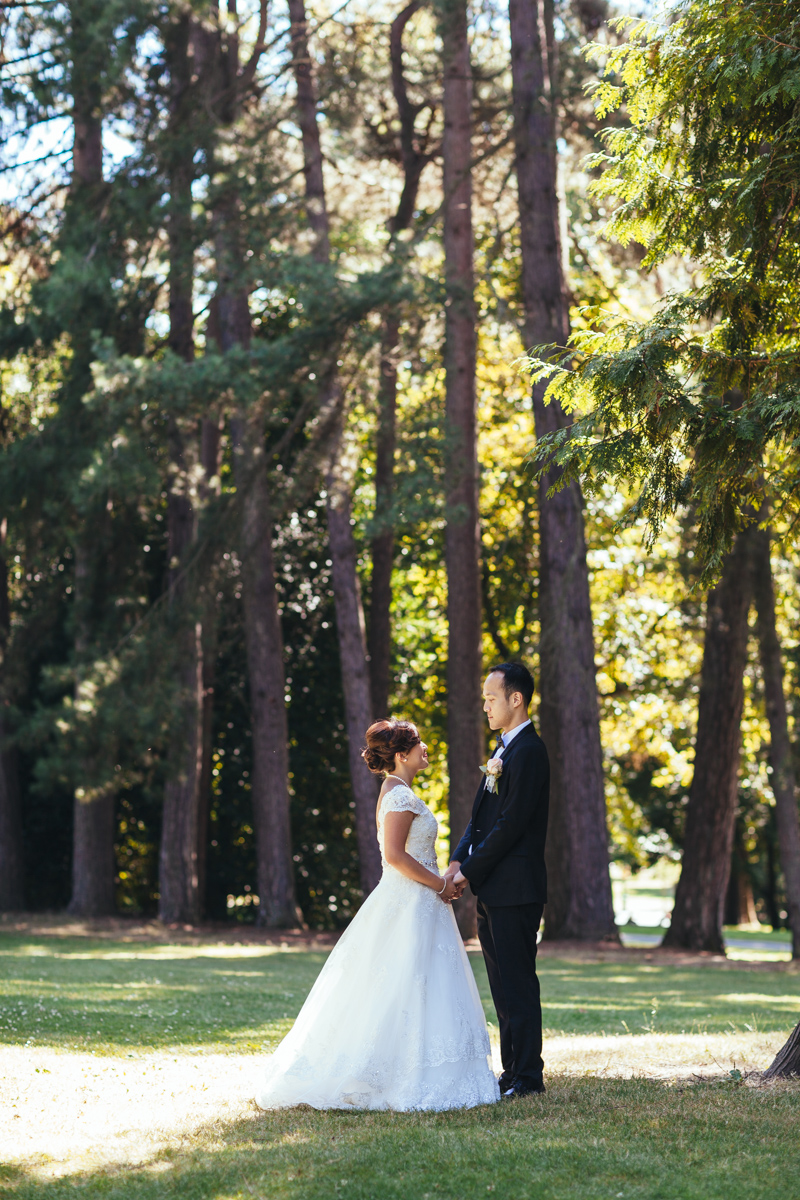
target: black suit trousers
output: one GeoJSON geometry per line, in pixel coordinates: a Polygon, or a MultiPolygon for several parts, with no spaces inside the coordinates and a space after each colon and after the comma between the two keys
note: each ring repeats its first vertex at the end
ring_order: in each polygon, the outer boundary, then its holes
{"type": "Polygon", "coordinates": [[[543,905],[535,903],[505,906],[486,906],[478,899],[478,933],[482,948],[493,999],[498,1016],[503,1073],[524,1086],[532,1086],[541,1081],[543,1069],[542,1050],[542,1019],[539,982],[536,972],[537,934],[543,913],[543,905]]]}

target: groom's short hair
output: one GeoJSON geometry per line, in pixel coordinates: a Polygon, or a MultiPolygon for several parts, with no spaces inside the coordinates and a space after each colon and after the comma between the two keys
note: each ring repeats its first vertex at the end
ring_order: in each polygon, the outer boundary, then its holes
{"type": "Polygon", "coordinates": [[[522,694],[526,709],[530,704],[534,690],[534,681],[530,671],[524,664],[518,662],[506,663],[495,665],[489,670],[488,674],[500,673],[503,677],[503,689],[507,700],[513,693],[518,692],[522,694]]]}

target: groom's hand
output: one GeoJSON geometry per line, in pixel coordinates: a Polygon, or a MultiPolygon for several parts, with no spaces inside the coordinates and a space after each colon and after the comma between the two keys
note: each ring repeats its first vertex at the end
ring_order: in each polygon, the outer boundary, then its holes
{"type": "MultiPolygon", "coordinates": [[[[460,862],[455,860],[450,863],[445,872],[445,877],[454,882],[456,876],[460,871],[460,862]]],[[[456,887],[453,899],[460,899],[464,890],[464,884],[456,887]]]]}
{"type": "Polygon", "coordinates": [[[459,869],[453,877],[453,883],[457,890],[458,898],[462,895],[468,881],[459,869]]]}

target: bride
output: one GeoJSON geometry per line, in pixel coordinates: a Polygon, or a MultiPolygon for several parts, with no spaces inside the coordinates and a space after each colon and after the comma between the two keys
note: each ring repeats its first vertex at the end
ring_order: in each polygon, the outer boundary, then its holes
{"type": "Polygon", "coordinates": [[[363,756],[371,772],[385,776],[377,806],[377,830],[383,865],[382,877],[330,954],[293,1026],[270,1059],[255,1101],[264,1110],[306,1104],[318,1109],[442,1110],[496,1102],[500,1091],[491,1067],[489,1038],[480,999],[450,903],[460,890],[439,875],[435,854],[437,819],[410,787],[417,772],[428,767],[427,749],[413,724],[399,720],[381,720],[368,728],[363,756]]]}

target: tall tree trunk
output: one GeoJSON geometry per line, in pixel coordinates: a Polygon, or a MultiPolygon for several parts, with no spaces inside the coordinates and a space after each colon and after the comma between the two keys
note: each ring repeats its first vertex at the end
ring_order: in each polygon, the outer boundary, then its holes
{"type": "MultiPolygon", "coordinates": [[[[197,851],[197,868],[200,917],[204,916],[206,911],[207,860],[209,826],[212,792],[214,707],[218,640],[216,593],[216,581],[212,572],[211,580],[206,582],[203,594],[203,671],[202,678],[203,694],[201,770],[198,812],[197,851]]],[[[202,497],[207,504],[213,491],[218,490],[220,465],[220,424],[218,419],[203,419],[201,435],[201,459],[203,470],[202,497]]]]}
{"type": "MultiPolygon", "coordinates": [[[[253,767],[251,785],[256,841],[257,881],[259,900],[258,924],[270,927],[295,927],[303,920],[296,904],[291,847],[288,740],[282,636],[272,538],[273,525],[262,415],[240,409],[230,421],[235,481],[241,505],[241,543],[244,622],[251,712],[253,767]]],[[[221,188],[214,216],[220,349],[225,353],[237,346],[248,348],[252,333],[247,291],[240,203],[234,181],[221,188]]],[[[243,92],[252,82],[266,29],[266,0],[262,0],[258,42],[249,64],[240,69],[238,35],[234,28],[218,46],[218,76],[224,83],[213,99],[220,126],[231,128],[239,114],[243,92]]],[[[236,0],[228,0],[228,14],[236,18],[236,0]]],[[[224,179],[225,165],[220,163],[219,176],[224,179]]]]}
{"type": "MultiPolygon", "coordinates": [[[[200,885],[198,867],[199,814],[203,756],[203,635],[183,574],[197,536],[197,516],[190,479],[197,448],[186,444],[185,434],[172,418],[169,432],[171,483],[168,499],[168,586],[175,633],[180,709],[165,787],[159,864],[160,916],[164,922],[196,923],[200,916],[200,885]]],[[[194,177],[194,141],[188,133],[193,106],[192,69],[190,56],[191,18],[188,11],[179,14],[166,39],[166,59],[170,83],[170,114],[165,155],[170,189],[168,228],[169,242],[169,283],[170,349],[187,363],[194,359],[192,185],[194,177]]]]}
{"type": "Polygon", "coordinates": [[[200,900],[198,862],[199,803],[203,745],[203,649],[202,626],[199,621],[187,622],[184,614],[179,614],[182,628],[178,632],[179,654],[180,714],[174,732],[176,762],[172,764],[173,776],[165,785],[159,864],[159,916],[166,923],[196,923],[200,916],[200,900]]]}
{"type": "Polygon", "coordinates": [[[290,823],[289,756],[282,635],[275,573],[270,500],[261,420],[240,414],[231,423],[237,491],[242,497],[242,541],[243,599],[252,726],[252,792],[257,850],[257,884],[260,901],[258,924],[272,928],[294,927],[302,922],[295,895],[290,823]]]}
{"type": "Polygon", "coordinates": [[[722,912],[730,870],[737,800],[744,682],[749,632],[748,615],[752,597],[752,528],[740,533],[725,562],[719,584],[709,592],[706,607],[706,626],[693,775],[686,816],[683,859],[671,923],[663,942],[664,946],[723,953],[722,912]]]}
{"type": "MultiPolygon", "coordinates": [[[[100,77],[97,70],[96,47],[92,26],[99,13],[100,4],[71,4],[72,94],[73,147],[70,205],[85,219],[94,212],[99,222],[104,182],[100,77]]],[[[68,910],[75,915],[88,916],[103,915],[114,911],[114,795],[107,788],[95,789],[85,782],[76,787],[74,797],[72,892],[68,910]]],[[[76,699],[81,698],[82,672],[89,660],[92,641],[91,617],[93,568],[90,535],[87,531],[78,535],[74,549],[74,585],[73,600],[76,617],[75,656],[77,666],[76,699]]],[[[90,385],[91,331],[85,328],[73,343],[75,375],[85,374],[86,387],[90,385]]],[[[85,768],[87,780],[91,780],[94,764],[87,762],[85,768]]],[[[91,226],[92,237],[96,237],[96,226],[91,226]]]]}
{"type": "Polygon", "coordinates": [[[0,912],[20,910],[24,907],[24,865],[21,815],[15,748],[6,746],[9,731],[5,714],[10,699],[7,693],[7,652],[10,629],[10,614],[5,546],[8,523],[4,517],[0,523],[0,912]]]}
{"type": "Polygon", "coordinates": [[[727,926],[750,926],[758,923],[751,877],[747,869],[746,850],[744,843],[742,821],[737,818],[734,823],[733,847],[729,877],[723,909],[723,924],[727,926]]]}
{"type": "MultiPolygon", "coordinates": [[[[444,236],[446,297],[445,320],[445,449],[447,609],[448,628],[447,713],[451,848],[455,846],[469,820],[484,744],[484,722],[481,697],[482,639],[476,402],[476,315],[474,297],[471,159],[472,90],[466,1],[462,0],[439,0],[439,25],[442,42],[444,131],[443,140],[444,236]]],[[[466,895],[455,907],[460,930],[464,938],[476,935],[476,899],[466,895]]]]}
{"type": "MultiPolygon", "coordinates": [[[[378,420],[376,444],[376,473],[375,534],[371,541],[372,570],[368,645],[373,716],[377,718],[388,717],[392,642],[391,623],[392,576],[394,561],[394,458],[396,442],[396,422],[397,362],[400,345],[400,324],[396,308],[384,313],[379,362],[378,420]]],[[[394,236],[411,225],[422,172],[432,156],[427,149],[427,134],[420,138],[416,130],[416,119],[421,107],[410,102],[403,64],[403,34],[410,19],[422,6],[423,0],[411,0],[392,22],[390,34],[390,53],[393,89],[400,126],[400,147],[403,170],[403,186],[397,209],[388,226],[394,236]]]]}
{"type": "MultiPolygon", "coordinates": [[[[361,884],[366,895],[378,884],[381,868],[375,827],[376,785],[360,755],[364,735],[374,716],[371,696],[364,615],[357,569],[357,554],[351,526],[352,498],[352,473],[348,464],[343,425],[334,432],[329,466],[326,472],[327,511],[335,608],[344,695],[350,771],[355,804],[361,884]]],[[[303,0],[289,0],[292,56],[297,93],[297,112],[302,135],[307,218],[315,237],[313,256],[320,265],[330,262],[330,236],[315,93],[307,35],[307,19],[303,0]]],[[[334,372],[323,383],[323,404],[334,402],[340,385],[334,372]]]]}
{"type": "MultiPolygon", "coordinates": [[[[608,840],[582,496],[578,484],[571,484],[550,497],[546,494],[558,477],[554,469],[539,484],[540,569],[539,584],[540,644],[540,726],[551,762],[550,825],[547,847],[549,901],[546,912],[546,937],[562,939],[617,938],[609,875],[608,840]]],[[[541,0],[510,0],[514,135],[519,202],[525,334],[528,345],[565,344],[569,335],[568,298],[562,267],[555,151],[557,87],[549,72],[556,41],[547,35],[552,13],[541,0]]],[[[532,388],[537,439],[570,423],[557,401],[544,405],[544,384],[532,388]]]]}
{"type": "Polygon", "coordinates": [[[797,793],[783,684],[783,663],[775,616],[775,600],[771,566],[769,530],[753,530],[753,584],[766,711],[770,728],[770,747],[769,758],[781,863],[785,884],[789,926],[792,932],[792,957],[800,959],[800,821],[798,817],[797,793]]]}
{"type": "Polygon", "coordinates": [[[374,517],[376,532],[371,541],[372,572],[370,595],[370,615],[368,644],[372,714],[376,719],[388,717],[392,642],[391,621],[392,580],[395,540],[393,513],[394,491],[394,458],[396,442],[396,426],[397,354],[399,346],[399,320],[391,312],[384,319],[380,353],[375,487],[376,497],[374,517]]]}
{"type": "Polygon", "coordinates": [[[344,432],[341,426],[334,436],[330,460],[326,473],[327,515],[337,630],[344,694],[349,766],[356,806],[356,830],[358,840],[361,884],[365,894],[373,890],[380,878],[381,866],[375,827],[376,785],[361,756],[365,732],[373,718],[363,609],[357,570],[357,549],[351,526],[353,466],[344,448],[344,432]]]}
{"type": "MultiPolygon", "coordinates": [[[[68,911],[75,915],[87,917],[107,915],[114,911],[114,793],[107,787],[92,787],[91,781],[96,769],[94,762],[86,761],[85,766],[87,781],[75,788],[73,837],[72,890],[68,911]]],[[[78,704],[83,702],[83,670],[90,659],[91,639],[91,599],[93,566],[91,553],[85,540],[79,540],[74,549],[73,599],[76,617],[75,656],[77,667],[75,697],[78,704]]]]}

